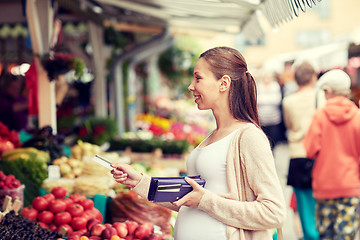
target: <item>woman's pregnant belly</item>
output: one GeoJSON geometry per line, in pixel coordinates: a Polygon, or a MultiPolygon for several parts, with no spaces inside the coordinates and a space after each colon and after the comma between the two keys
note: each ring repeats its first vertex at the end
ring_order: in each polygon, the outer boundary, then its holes
{"type": "Polygon", "coordinates": [[[181,207],[176,220],[174,231],[174,236],[175,240],[226,240],[226,225],[217,220],[206,213],[198,209],[185,207],[181,207]]]}

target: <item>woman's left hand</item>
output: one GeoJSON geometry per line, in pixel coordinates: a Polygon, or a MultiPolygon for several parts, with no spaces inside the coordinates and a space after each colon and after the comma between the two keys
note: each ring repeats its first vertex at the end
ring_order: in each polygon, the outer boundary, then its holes
{"type": "Polygon", "coordinates": [[[172,204],[178,207],[183,206],[185,206],[193,208],[197,208],[201,199],[205,192],[205,189],[197,183],[193,179],[186,177],[185,176],[185,180],[192,186],[193,190],[177,201],[173,202],[172,204]]]}

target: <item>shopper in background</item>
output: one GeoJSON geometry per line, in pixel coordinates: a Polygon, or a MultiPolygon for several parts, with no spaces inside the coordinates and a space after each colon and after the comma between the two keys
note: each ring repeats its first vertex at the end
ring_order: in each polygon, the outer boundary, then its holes
{"type": "Polygon", "coordinates": [[[282,99],[282,94],[280,86],[276,80],[273,72],[263,70],[259,80],[257,82],[257,93],[258,97],[257,100],[257,104],[261,127],[269,139],[273,149],[280,141],[284,140],[284,128],[282,122],[282,111],[281,107],[282,99]]]}
{"type": "Polygon", "coordinates": [[[285,125],[287,129],[287,134],[290,158],[287,184],[293,187],[293,190],[296,196],[296,200],[297,208],[300,219],[304,240],[315,240],[320,238],[316,228],[315,215],[315,208],[316,202],[314,198],[311,183],[311,174],[313,163],[312,159],[307,158],[307,154],[303,144],[304,137],[311,123],[312,117],[316,109],[316,95],[315,84],[317,80],[317,76],[313,67],[309,63],[305,62],[295,68],[295,80],[298,86],[297,91],[285,97],[282,103],[285,125]]]}
{"type": "MultiPolygon", "coordinates": [[[[237,50],[226,47],[216,47],[205,52],[201,55],[194,69],[194,77],[188,89],[191,91],[200,110],[211,110],[216,120],[216,128],[191,152],[187,161],[188,175],[199,175],[207,181],[204,188],[191,179],[185,179],[194,189],[178,201],[162,205],[179,212],[175,224],[174,235],[176,240],[197,240],[201,239],[212,240],[234,240],[255,239],[268,240],[272,239],[272,229],[280,227],[284,223],[286,212],[286,207],[282,190],[276,170],[273,156],[268,139],[260,127],[257,111],[255,81],[249,72],[244,58],[237,50]]],[[[136,172],[130,165],[115,163],[112,172],[114,177],[117,182],[130,185],[134,191],[146,198],[149,190],[150,176],[136,172]]]]}
{"type": "Polygon", "coordinates": [[[309,158],[316,158],[312,175],[313,180],[312,185],[316,202],[316,223],[320,235],[320,239],[355,239],[356,232],[359,230],[359,211],[358,213],[360,182],[359,170],[360,152],[360,112],[356,104],[347,98],[350,91],[351,79],[343,70],[336,69],[327,72],[321,76],[317,84],[319,88],[325,90],[326,105],[316,111],[313,117],[312,122],[304,140],[305,149],[309,158]]]}
{"type": "Polygon", "coordinates": [[[25,79],[21,76],[16,76],[4,71],[0,78],[0,122],[4,123],[10,130],[14,130],[18,131],[26,129],[28,121],[28,109],[27,98],[22,94],[24,89],[25,79]]]}
{"type": "Polygon", "coordinates": [[[284,69],[282,73],[280,74],[279,79],[279,83],[282,89],[283,97],[290,95],[290,94],[295,92],[298,88],[298,86],[295,80],[294,73],[294,61],[284,62],[284,69]]]}

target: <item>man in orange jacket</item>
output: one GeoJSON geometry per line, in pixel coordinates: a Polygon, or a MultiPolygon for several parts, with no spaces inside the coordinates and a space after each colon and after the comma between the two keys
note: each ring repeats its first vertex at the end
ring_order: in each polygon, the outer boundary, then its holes
{"type": "Polygon", "coordinates": [[[312,173],[312,184],[315,200],[316,198],[316,217],[317,227],[320,235],[320,239],[354,239],[359,226],[359,214],[358,209],[360,193],[360,175],[359,171],[360,153],[360,112],[356,104],[347,98],[350,91],[351,79],[343,70],[335,69],[327,72],[320,78],[317,84],[318,88],[323,89],[327,100],[326,105],[315,112],[312,122],[304,140],[304,145],[309,158],[317,158],[312,173]]]}

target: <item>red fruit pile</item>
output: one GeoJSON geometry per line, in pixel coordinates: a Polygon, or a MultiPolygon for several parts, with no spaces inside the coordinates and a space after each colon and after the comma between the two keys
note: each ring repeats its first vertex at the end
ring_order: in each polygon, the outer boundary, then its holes
{"type": "Polygon", "coordinates": [[[75,193],[66,198],[66,189],[62,187],[56,187],[52,189],[51,193],[48,193],[43,196],[39,196],[33,199],[32,205],[22,209],[21,214],[30,220],[39,222],[40,226],[50,229],[52,231],[58,231],[64,226],[67,230],[67,236],[77,233],[82,235],[88,231],[86,227],[89,220],[95,219],[100,222],[103,222],[103,217],[100,211],[95,208],[92,200],[83,195],[75,193]]]}
{"type": "Polygon", "coordinates": [[[58,232],[64,226],[67,230],[67,240],[84,240],[82,239],[102,240],[164,240],[163,236],[158,233],[154,233],[154,225],[150,223],[144,223],[140,224],[134,221],[128,220],[124,222],[115,222],[112,224],[108,223],[102,224],[103,218],[101,212],[94,207],[94,202],[82,195],[77,193],[73,194],[66,198],[66,189],[62,187],[54,187],[51,192],[43,196],[39,196],[33,199],[32,205],[22,209],[21,214],[30,220],[39,222],[40,226],[58,232]]]}
{"type": "Polygon", "coordinates": [[[21,186],[21,182],[18,179],[17,180],[13,174],[6,175],[2,172],[4,171],[0,171],[0,208],[3,204],[4,200],[7,195],[13,198],[18,197],[20,201],[23,201],[23,190],[17,189],[21,186]]]}
{"type": "Polygon", "coordinates": [[[18,179],[16,179],[14,175],[10,174],[6,176],[1,170],[0,173],[0,190],[4,190],[15,189],[19,187],[20,187],[21,183],[18,179]]]}
{"type": "Polygon", "coordinates": [[[13,130],[9,130],[9,129],[6,125],[1,122],[0,123],[0,155],[1,157],[2,153],[13,149],[21,146],[19,135],[19,134],[17,131],[13,130]]]}
{"type": "Polygon", "coordinates": [[[154,226],[150,223],[146,223],[140,224],[134,221],[128,220],[124,222],[115,222],[112,224],[107,223],[102,225],[97,219],[88,220],[87,227],[88,232],[82,235],[75,234],[71,234],[68,238],[68,240],[81,240],[80,236],[86,236],[86,239],[99,240],[132,240],[165,240],[162,235],[158,233],[154,233],[154,226]]]}

